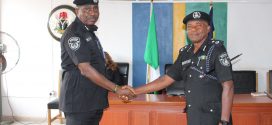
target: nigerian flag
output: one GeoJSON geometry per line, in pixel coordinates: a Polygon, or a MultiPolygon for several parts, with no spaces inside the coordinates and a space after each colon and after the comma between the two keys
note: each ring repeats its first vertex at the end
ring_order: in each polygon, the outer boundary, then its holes
{"type": "Polygon", "coordinates": [[[148,83],[156,79],[160,76],[159,65],[159,57],[158,48],[156,32],[156,31],[155,15],[154,10],[151,2],[151,15],[149,27],[147,39],[146,43],[146,47],[144,55],[144,59],[147,64],[147,68],[146,81],[148,83]]]}

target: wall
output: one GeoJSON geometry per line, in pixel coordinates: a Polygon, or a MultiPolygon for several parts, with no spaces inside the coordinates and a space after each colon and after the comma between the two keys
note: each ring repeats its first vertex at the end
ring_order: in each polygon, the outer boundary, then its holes
{"type": "Polygon", "coordinates": [[[46,26],[48,15],[48,10],[50,10],[51,3],[48,1],[43,1],[27,0],[23,1],[9,0],[2,0],[1,7],[2,8],[1,13],[1,23],[1,30],[10,34],[17,40],[20,46],[21,52],[21,58],[19,63],[16,68],[7,74],[3,75],[2,80],[2,98],[3,104],[2,108],[4,117],[6,115],[11,115],[11,111],[8,104],[7,96],[9,96],[9,101],[12,108],[15,116],[35,116],[44,117],[47,111],[40,107],[45,107],[46,102],[48,102],[49,98],[48,94],[49,90],[53,88],[53,80],[52,76],[53,71],[52,58],[52,41],[47,31],[46,26]]]}
{"type": "MultiPolygon", "coordinates": [[[[21,51],[21,58],[17,67],[7,74],[3,76],[2,83],[2,95],[3,105],[2,107],[4,116],[11,116],[11,112],[10,105],[15,116],[25,117],[46,118],[46,105],[49,100],[49,92],[53,90],[57,91],[58,72],[60,63],[59,56],[59,43],[52,39],[47,30],[47,21],[50,11],[56,6],[62,4],[72,4],[71,0],[54,1],[42,0],[26,0],[22,1],[14,0],[1,0],[0,9],[1,7],[0,18],[0,30],[7,32],[17,39],[20,45],[21,51]],[[8,105],[8,98],[10,103],[8,105]]],[[[257,70],[259,74],[259,91],[264,91],[266,87],[266,77],[265,72],[272,68],[272,59],[270,55],[272,43],[270,37],[272,33],[272,16],[269,12],[272,12],[272,3],[246,3],[239,2],[237,3],[229,3],[228,8],[228,50],[231,57],[243,52],[239,61],[234,64],[234,69],[248,69],[257,70]]],[[[131,2],[121,2],[105,1],[100,4],[101,15],[98,23],[99,29],[97,33],[105,50],[110,53],[115,61],[123,61],[132,63],[131,59],[132,53],[132,27],[131,2]]],[[[131,66],[130,71],[129,81],[131,81],[131,66]]]]}
{"type": "MultiPolygon", "coordinates": [[[[15,69],[3,76],[2,84],[3,116],[12,116],[10,105],[13,111],[13,115],[26,118],[30,117],[39,118],[45,118],[47,113],[47,103],[53,98],[49,98],[49,94],[52,90],[57,91],[58,87],[58,72],[60,68],[60,51],[59,42],[55,41],[50,35],[47,29],[47,22],[50,11],[55,7],[62,4],[71,4],[72,0],[51,1],[45,0],[26,0],[22,1],[12,0],[1,0],[1,17],[6,17],[0,19],[1,25],[0,24],[1,30],[10,34],[19,42],[21,50],[21,58],[19,63],[15,69]]],[[[104,50],[109,52],[115,61],[119,61],[132,63],[131,58],[132,53],[131,50],[132,46],[131,13],[131,6],[130,2],[111,2],[100,3],[100,18],[98,22],[98,26],[99,28],[97,34],[99,37],[104,50]]],[[[130,71],[129,82],[131,81],[131,69],[130,71]]]]}
{"type": "Polygon", "coordinates": [[[272,46],[271,38],[272,30],[272,16],[270,13],[272,9],[272,2],[269,3],[229,3],[228,6],[228,47],[227,47],[230,57],[233,57],[238,54],[243,53],[243,54],[239,59],[233,66],[233,70],[243,70],[247,69],[252,70],[256,70],[258,74],[259,91],[266,91],[266,72],[272,68],[271,48],[272,46]]]}

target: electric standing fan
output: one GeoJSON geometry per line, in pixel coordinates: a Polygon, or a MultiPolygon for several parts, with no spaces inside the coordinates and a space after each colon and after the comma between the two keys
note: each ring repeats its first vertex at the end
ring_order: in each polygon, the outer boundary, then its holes
{"type": "Polygon", "coordinates": [[[9,72],[13,69],[14,69],[17,64],[18,64],[20,57],[20,49],[18,44],[14,37],[13,38],[10,34],[0,31],[0,66],[1,74],[4,74],[9,72]]]}
{"type": "MultiPolygon", "coordinates": [[[[2,75],[7,73],[14,69],[17,65],[19,61],[20,57],[20,49],[18,44],[14,37],[13,37],[9,34],[5,32],[0,31],[0,87],[2,83],[2,75]]],[[[1,96],[0,103],[0,117],[2,117],[2,103],[1,86],[0,88],[0,98],[1,96]]],[[[7,125],[12,123],[12,121],[2,121],[2,118],[1,121],[1,125],[7,125]]]]}

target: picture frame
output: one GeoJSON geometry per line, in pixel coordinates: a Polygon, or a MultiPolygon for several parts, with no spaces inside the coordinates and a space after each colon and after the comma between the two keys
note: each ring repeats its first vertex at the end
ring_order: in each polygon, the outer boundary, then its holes
{"type": "Polygon", "coordinates": [[[55,40],[60,41],[62,35],[67,27],[74,21],[76,17],[75,8],[71,6],[67,5],[61,5],[56,7],[50,12],[47,25],[48,30],[50,34],[55,40]]]}

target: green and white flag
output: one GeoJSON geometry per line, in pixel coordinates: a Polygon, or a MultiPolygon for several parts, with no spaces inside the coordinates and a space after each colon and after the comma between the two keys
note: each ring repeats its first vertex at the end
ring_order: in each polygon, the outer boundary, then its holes
{"type": "Polygon", "coordinates": [[[147,83],[152,81],[160,77],[159,64],[159,58],[158,47],[156,31],[155,15],[153,7],[151,2],[151,15],[149,27],[147,39],[145,52],[144,55],[144,59],[147,64],[147,70],[146,81],[147,83]]]}

